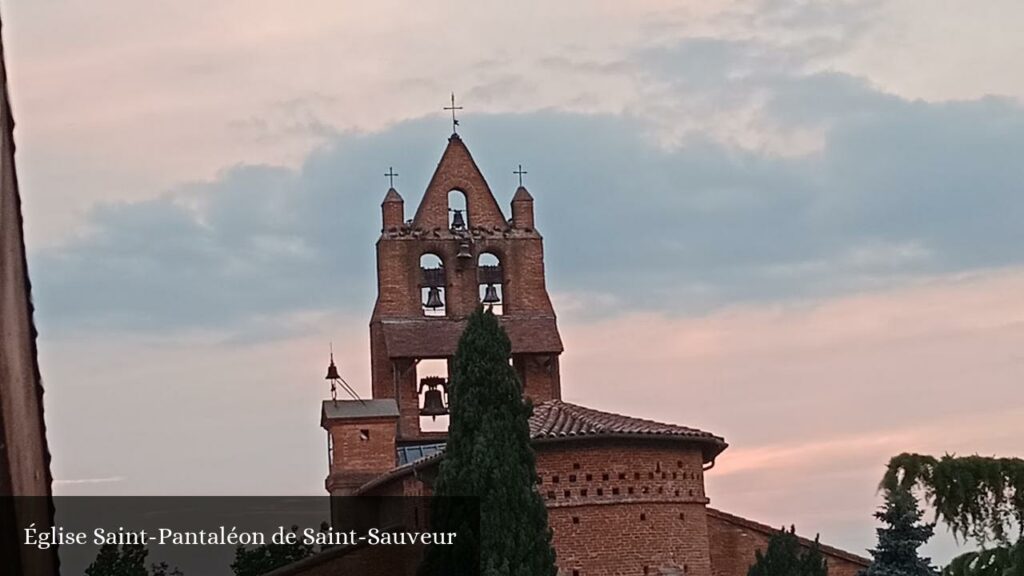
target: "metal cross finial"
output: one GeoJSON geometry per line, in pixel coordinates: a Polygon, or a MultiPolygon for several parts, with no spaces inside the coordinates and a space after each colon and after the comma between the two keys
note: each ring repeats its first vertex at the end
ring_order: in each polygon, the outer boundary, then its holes
{"type": "Polygon", "coordinates": [[[445,110],[450,110],[452,114],[453,134],[457,134],[457,127],[459,123],[456,117],[456,110],[461,110],[464,108],[461,106],[456,106],[454,92],[451,95],[451,106],[442,108],[445,110]]]}
{"type": "Polygon", "coordinates": [[[394,178],[400,175],[398,173],[394,172],[393,167],[389,167],[389,171],[384,175],[389,178],[389,184],[390,188],[394,188],[394,178]]]}
{"type": "Polygon", "coordinates": [[[529,173],[523,169],[520,163],[517,170],[512,173],[518,175],[519,181],[519,186],[522,187],[523,185],[523,175],[529,173]]]}

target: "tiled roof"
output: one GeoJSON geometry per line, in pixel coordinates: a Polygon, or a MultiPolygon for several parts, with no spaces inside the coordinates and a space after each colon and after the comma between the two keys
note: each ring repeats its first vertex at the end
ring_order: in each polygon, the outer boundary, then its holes
{"type": "Polygon", "coordinates": [[[589,436],[658,436],[681,437],[704,440],[725,446],[724,439],[713,434],[693,428],[678,425],[661,423],[592,409],[558,400],[550,400],[535,406],[533,415],[530,419],[530,427],[531,437],[535,439],[547,439],[589,436]]]}
{"type": "MultiPolygon", "coordinates": [[[[465,327],[466,320],[453,320],[441,318],[426,318],[419,320],[383,320],[381,325],[386,344],[388,355],[393,358],[442,357],[454,355],[459,340],[465,327]]],[[[563,347],[554,317],[516,317],[509,316],[499,318],[511,341],[513,354],[526,353],[561,353],[563,347]]]]}
{"type": "MultiPolygon", "coordinates": [[[[531,439],[536,443],[545,443],[579,439],[602,438],[629,438],[673,440],[701,443],[705,462],[710,462],[727,447],[724,439],[711,433],[688,427],[663,423],[600,411],[557,400],[550,400],[534,406],[534,411],[529,421],[531,439]]],[[[359,492],[364,492],[387,482],[392,479],[432,465],[441,459],[444,448],[444,442],[429,445],[431,449],[429,454],[425,452],[418,458],[407,458],[403,463],[399,452],[399,466],[360,487],[359,492]]]]}
{"type": "Polygon", "coordinates": [[[325,400],[322,404],[322,420],[339,419],[398,417],[399,413],[396,401],[392,399],[369,399],[365,400],[325,400]]]}

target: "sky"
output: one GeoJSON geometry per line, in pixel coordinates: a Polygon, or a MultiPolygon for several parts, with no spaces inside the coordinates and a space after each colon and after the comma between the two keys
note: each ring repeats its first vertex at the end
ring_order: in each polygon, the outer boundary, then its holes
{"type": "MultiPolygon", "coordinates": [[[[521,162],[545,240],[547,276],[566,347],[562,364],[563,398],[595,408],[698,427],[724,436],[730,445],[706,480],[713,506],[772,525],[796,524],[798,531],[861,554],[874,543],[876,488],[888,458],[901,452],[1022,455],[1024,361],[1024,82],[1021,2],[756,0],[683,2],[518,2],[514,10],[476,2],[196,0],[162,3],[129,0],[9,0],[3,4],[6,46],[55,478],[58,494],[321,494],[326,473],[326,444],[318,413],[329,341],[346,379],[368,396],[368,321],[374,298],[374,244],[390,165],[411,212],[444,149],[451,122],[442,110],[453,90],[463,108],[460,131],[503,207],[509,204],[521,162]]],[[[943,562],[958,549],[942,528],[927,551],[943,562]]]]}

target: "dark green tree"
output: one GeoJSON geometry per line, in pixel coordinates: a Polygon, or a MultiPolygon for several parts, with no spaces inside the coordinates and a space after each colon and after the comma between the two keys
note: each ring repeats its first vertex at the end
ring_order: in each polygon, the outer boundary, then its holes
{"type": "Polygon", "coordinates": [[[771,537],[765,551],[756,550],[755,563],[748,569],[748,576],[827,576],[827,567],[824,557],[821,552],[817,537],[810,547],[805,548],[795,534],[795,527],[791,526],[789,530],[782,529],[771,537]]]}
{"type": "Polygon", "coordinates": [[[870,552],[874,560],[871,565],[862,575],[866,576],[937,576],[938,572],[929,559],[919,556],[918,549],[930,539],[934,532],[934,524],[921,523],[923,514],[914,495],[906,488],[898,487],[886,493],[884,505],[874,516],[885,525],[876,530],[878,537],[878,547],[870,552]]]}
{"type": "Polygon", "coordinates": [[[556,574],[555,558],[545,505],[535,486],[536,476],[535,458],[530,442],[528,422],[533,407],[523,397],[521,383],[510,363],[511,345],[508,337],[493,313],[480,308],[470,316],[454,357],[449,395],[450,417],[448,441],[435,485],[431,509],[431,531],[457,532],[455,546],[437,546],[429,548],[420,570],[420,575],[552,576],[556,574]]]}
{"type": "Polygon", "coordinates": [[[183,576],[177,568],[170,568],[166,563],[152,564],[147,570],[148,548],[142,545],[126,545],[106,544],[101,546],[95,559],[85,570],[85,576],[183,576]]]}
{"type": "MultiPolygon", "coordinates": [[[[240,546],[236,548],[235,559],[231,566],[235,576],[260,576],[273,570],[301,560],[313,555],[316,551],[315,546],[302,543],[302,539],[297,537],[295,543],[289,544],[267,544],[250,547],[240,546]]],[[[299,528],[293,525],[292,532],[297,533],[299,528]]]]}

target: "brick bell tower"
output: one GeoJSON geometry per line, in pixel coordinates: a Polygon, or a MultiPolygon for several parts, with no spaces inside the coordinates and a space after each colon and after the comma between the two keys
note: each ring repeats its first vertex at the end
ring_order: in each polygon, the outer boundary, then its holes
{"type": "Polygon", "coordinates": [[[374,399],[394,399],[398,409],[397,442],[412,444],[442,439],[447,433],[421,431],[420,419],[428,391],[442,382],[438,376],[424,377],[416,370],[421,360],[443,360],[449,366],[468,315],[483,303],[497,313],[512,342],[512,362],[524,385],[524,394],[537,402],[560,398],[559,356],[563,348],[545,281],[542,238],[534,225],[533,198],[521,184],[511,200],[511,219],[506,218],[461,137],[453,133],[412,220],[405,220],[404,200],[392,186],[382,202],[382,232],[377,244],[377,275],[378,293],[370,324],[372,392],[374,399]]]}

